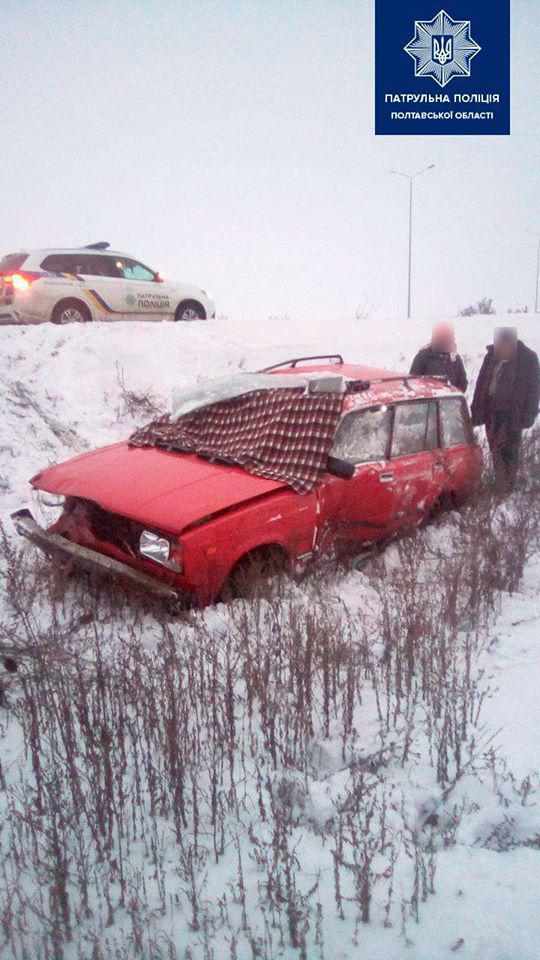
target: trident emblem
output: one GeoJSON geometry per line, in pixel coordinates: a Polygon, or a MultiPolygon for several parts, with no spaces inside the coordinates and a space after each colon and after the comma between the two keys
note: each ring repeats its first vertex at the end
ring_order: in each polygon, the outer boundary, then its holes
{"type": "Polygon", "coordinates": [[[451,36],[447,37],[442,36],[439,38],[433,36],[433,60],[439,64],[444,65],[453,59],[453,39],[451,36]]]}

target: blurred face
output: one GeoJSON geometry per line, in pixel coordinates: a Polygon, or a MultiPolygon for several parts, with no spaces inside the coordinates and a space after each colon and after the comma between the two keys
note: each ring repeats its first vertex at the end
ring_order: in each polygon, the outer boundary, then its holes
{"type": "Polygon", "coordinates": [[[432,346],[439,350],[451,353],[455,351],[455,340],[453,328],[451,326],[444,324],[440,324],[434,328],[432,335],[432,346]]]}
{"type": "Polygon", "coordinates": [[[505,362],[511,360],[515,352],[516,346],[516,342],[513,338],[502,336],[497,338],[496,339],[494,345],[495,354],[498,360],[505,362]]]}

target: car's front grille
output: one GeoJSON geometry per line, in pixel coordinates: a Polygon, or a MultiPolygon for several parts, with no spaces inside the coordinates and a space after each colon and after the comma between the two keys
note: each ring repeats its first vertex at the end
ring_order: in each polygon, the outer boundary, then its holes
{"type": "Polygon", "coordinates": [[[107,542],[115,546],[133,556],[137,556],[140,536],[143,529],[142,525],[123,517],[106,511],[97,505],[88,501],[84,501],[86,519],[92,532],[97,539],[107,542]]]}

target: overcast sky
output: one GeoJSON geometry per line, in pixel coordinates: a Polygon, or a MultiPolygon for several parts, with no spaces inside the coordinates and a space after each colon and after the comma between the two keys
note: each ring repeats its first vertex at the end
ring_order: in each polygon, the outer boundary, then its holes
{"type": "Polygon", "coordinates": [[[160,269],[165,276],[196,282],[214,293],[219,311],[259,325],[272,315],[286,313],[298,320],[343,318],[359,308],[395,314],[403,311],[406,289],[407,183],[387,172],[394,167],[410,173],[432,162],[437,167],[418,179],[415,236],[415,311],[420,315],[448,313],[486,294],[503,307],[533,301],[536,235],[540,234],[540,20],[537,0],[513,0],[513,131],[511,137],[375,137],[373,133],[373,0],[103,0],[2,0],[0,47],[2,77],[1,252],[44,246],[72,246],[103,239],[160,269]]]}

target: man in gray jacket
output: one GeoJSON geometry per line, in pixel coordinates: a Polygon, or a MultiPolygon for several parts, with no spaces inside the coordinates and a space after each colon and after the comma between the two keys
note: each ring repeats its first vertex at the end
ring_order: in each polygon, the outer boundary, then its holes
{"type": "Polygon", "coordinates": [[[523,430],[532,427],[538,414],[540,394],[540,367],[537,354],[518,339],[516,329],[512,327],[500,327],[495,330],[493,345],[489,345],[476,384],[472,406],[473,425],[485,425],[486,433],[492,455],[497,487],[500,492],[508,492],[513,488],[517,471],[523,430]]]}

